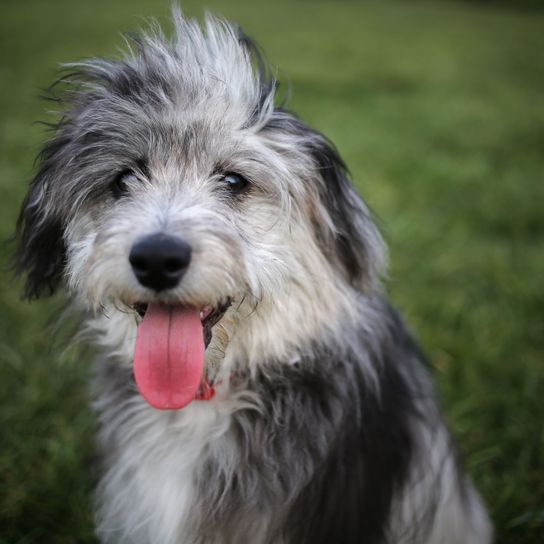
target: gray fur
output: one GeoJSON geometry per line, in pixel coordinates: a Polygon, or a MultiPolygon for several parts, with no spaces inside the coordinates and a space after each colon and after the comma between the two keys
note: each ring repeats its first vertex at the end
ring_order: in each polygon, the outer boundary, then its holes
{"type": "Polygon", "coordinates": [[[492,533],[483,507],[459,465],[419,351],[398,316],[387,304],[379,278],[385,273],[386,250],[367,208],[351,185],[344,164],[331,143],[291,113],[274,105],[275,81],[252,67],[252,43],[226,22],[208,17],[204,28],[175,12],[175,37],[169,42],[159,30],[134,41],[133,50],[122,60],[95,60],[71,65],[60,102],[64,114],[42,156],[40,169],[30,188],[19,222],[18,267],[28,276],[27,293],[32,296],[65,283],[74,302],[87,316],[86,327],[104,353],[97,365],[95,391],[105,472],[97,493],[97,532],[104,543],[151,544],[250,543],[254,544],[345,543],[488,544],[492,533]],[[143,301],[200,307],[221,305],[227,299],[233,303],[215,327],[206,355],[207,378],[216,384],[217,396],[209,402],[195,401],[179,412],[160,412],[147,405],[135,389],[131,369],[138,317],[133,305],[143,301]],[[183,236],[194,248],[191,265],[179,286],[156,295],[137,283],[128,263],[128,254],[135,241],[156,231],[183,236]],[[221,176],[230,171],[242,174],[251,183],[249,193],[234,198],[225,188],[221,176]],[[121,197],[112,190],[121,172],[132,169],[138,181],[121,197]]]}

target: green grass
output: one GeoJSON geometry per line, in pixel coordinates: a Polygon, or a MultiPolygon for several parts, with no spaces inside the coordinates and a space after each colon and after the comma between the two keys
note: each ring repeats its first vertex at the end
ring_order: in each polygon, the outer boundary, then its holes
{"type": "MultiPolygon", "coordinates": [[[[499,544],[541,543],[544,532],[544,295],[544,31],[544,13],[462,3],[410,1],[336,2],[235,0],[225,5],[213,0],[207,6],[241,23],[265,47],[281,78],[292,86],[290,105],[312,124],[330,135],[351,167],[357,185],[377,214],[391,248],[390,294],[402,309],[434,362],[447,416],[458,439],[468,467],[487,502],[497,528],[499,544]]],[[[0,285],[0,544],[93,542],[90,497],[94,474],[93,432],[95,424],[87,406],[89,355],[80,350],[63,351],[62,340],[52,341],[52,329],[61,301],[20,302],[20,283],[4,273],[0,285]]],[[[15,2],[4,0],[0,22],[0,237],[11,233],[44,131],[32,121],[45,118],[39,92],[53,80],[57,63],[94,55],[114,54],[122,41],[118,32],[137,29],[150,14],[165,21],[169,3],[138,0],[79,2],[68,0],[15,2]]],[[[196,0],[183,3],[187,12],[201,16],[201,8],[196,0]]]]}

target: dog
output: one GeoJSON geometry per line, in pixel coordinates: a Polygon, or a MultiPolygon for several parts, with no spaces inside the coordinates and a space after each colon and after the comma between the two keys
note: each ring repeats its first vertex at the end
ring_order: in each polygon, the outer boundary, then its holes
{"type": "Polygon", "coordinates": [[[39,168],[23,204],[17,230],[16,267],[25,278],[28,298],[51,293],[63,284],[100,351],[93,386],[103,472],[96,494],[97,535],[103,543],[144,544],[331,544],[489,544],[493,533],[484,506],[463,470],[441,415],[426,360],[397,312],[389,305],[382,282],[387,262],[385,246],[368,209],[351,184],[345,165],[332,143],[276,101],[276,82],[259,49],[237,27],[209,15],[202,25],[174,10],[175,37],[167,40],[158,27],[132,39],[127,54],[119,60],[91,60],[69,65],[59,102],[63,115],[40,155],[39,168]]]}

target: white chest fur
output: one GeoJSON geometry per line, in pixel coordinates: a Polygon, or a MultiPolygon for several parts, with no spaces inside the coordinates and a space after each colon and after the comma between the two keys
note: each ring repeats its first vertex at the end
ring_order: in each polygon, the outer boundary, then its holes
{"type": "MultiPolygon", "coordinates": [[[[132,543],[188,544],[195,541],[195,526],[201,518],[195,481],[212,454],[217,456],[217,447],[229,447],[225,436],[229,428],[232,412],[241,406],[239,402],[222,400],[218,398],[208,401],[195,401],[184,410],[177,412],[160,412],[149,407],[138,397],[132,397],[111,420],[107,422],[108,413],[103,413],[102,446],[109,457],[109,469],[103,478],[98,491],[99,510],[98,533],[103,542],[132,543]]],[[[225,462],[228,463],[229,452],[225,451],[225,462]]]]}

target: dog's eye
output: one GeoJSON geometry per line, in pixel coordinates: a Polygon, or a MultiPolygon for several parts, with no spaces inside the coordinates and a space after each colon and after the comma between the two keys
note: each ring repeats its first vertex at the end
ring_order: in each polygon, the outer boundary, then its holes
{"type": "Polygon", "coordinates": [[[123,171],[116,175],[110,186],[111,191],[115,199],[118,199],[125,195],[129,191],[129,187],[135,184],[138,180],[137,176],[133,170],[128,169],[123,171]]]}
{"type": "Polygon", "coordinates": [[[249,182],[242,176],[238,174],[234,173],[227,173],[223,176],[223,180],[228,188],[232,193],[239,194],[245,191],[249,186],[249,182]]]}

